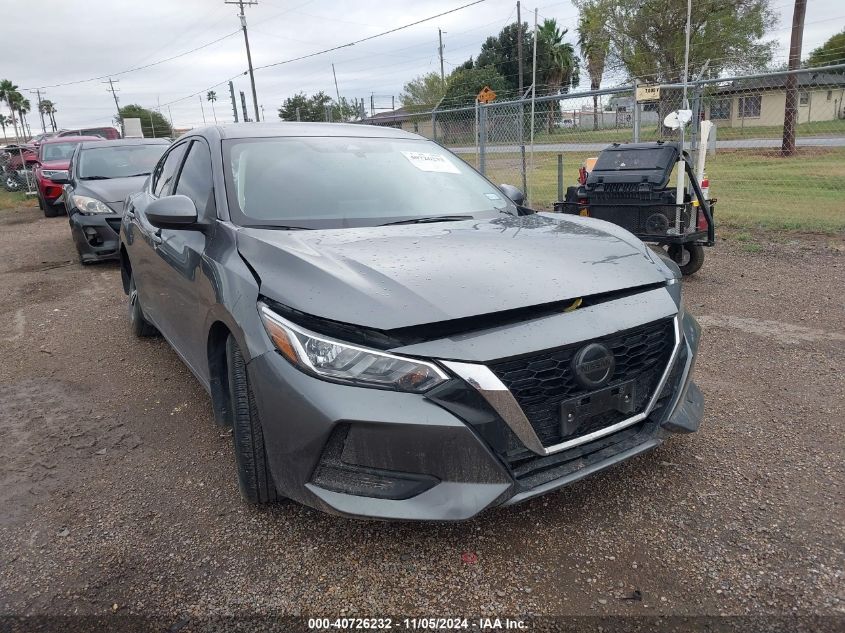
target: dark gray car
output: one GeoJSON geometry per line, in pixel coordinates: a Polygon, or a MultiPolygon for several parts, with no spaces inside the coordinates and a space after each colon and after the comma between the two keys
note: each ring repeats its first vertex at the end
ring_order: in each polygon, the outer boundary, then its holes
{"type": "Polygon", "coordinates": [[[67,179],[54,179],[56,183],[65,184],[64,202],[73,238],[82,264],[118,258],[118,236],[124,203],[127,196],[140,190],[156,163],[170,143],[162,139],[121,139],[109,141],[91,141],[80,143],[72,155],[67,179]]]}
{"type": "Polygon", "coordinates": [[[491,506],[516,503],[560,487],[659,445],[669,434],[697,431],[702,415],[702,396],[690,379],[701,329],[683,308],[678,268],[617,226],[588,218],[527,211],[441,146],[400,130],[355,125],[251,124],[199,129],[177,140],[160,161],[143,191],[129,199],[121,229],[120,261],[133,331],[140,336],[161,332],[210,393],[217,423],[232,426],[240,487],[246,499],[261,503],[284,496],[335,514],[392,519],[464,520],[491,506]]]}

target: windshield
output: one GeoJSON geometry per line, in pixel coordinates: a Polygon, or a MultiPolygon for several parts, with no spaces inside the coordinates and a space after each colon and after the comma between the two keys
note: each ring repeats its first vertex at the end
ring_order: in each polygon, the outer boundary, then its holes
{"type": "Polygon", "coordinates": [[[144,175],[148,175],[169,145],[163,144],[153,145],[133,145],[101,147],[80,150],[78,161],[77,174],[80,179],[105,179],[144,175]]]}
{"type": "Polygon", "coordinates": [[[258,138],[224,141],[227,189],[232,220],[241,225],[269,225],[308,228],[333,228],[376,225],[435,216],[462,216],[477,217],[481,214],[517,213],[515,206],[496,188],[460,159],[431,141],[407,139],[337,137],[258,138]]]}
{"type": "Polygon", "coordinates": [[[41,160],[44,162],[62,160],[70,160],[71,157],[79,141],[74,142],[56,143],[41,144],[41,160]]]}

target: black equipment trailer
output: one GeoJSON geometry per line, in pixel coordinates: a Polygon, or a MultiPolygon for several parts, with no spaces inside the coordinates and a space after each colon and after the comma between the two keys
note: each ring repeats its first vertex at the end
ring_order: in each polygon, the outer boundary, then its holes
{"type": "Polygon", "coordinates": [[[656,244],[667,249],[669,255],[679,266],[685,276],[700,270],[704,257],[703,247],[713,246],[715,242],[713,211],[716,200],[705,198],[687,153],[682,154],[678,143],[658,141],[645,143],[615,143],[601,152],[589,172],[582,166],[578,185],[567,188],[566,200],[555,203],[555,211],[606,220],[624,228],[645,242],[656,244]],[[684,190],[683,204],[676,204],[676,188],[668,186],[674,168],[681,156],[692,191],[684,190]]]}

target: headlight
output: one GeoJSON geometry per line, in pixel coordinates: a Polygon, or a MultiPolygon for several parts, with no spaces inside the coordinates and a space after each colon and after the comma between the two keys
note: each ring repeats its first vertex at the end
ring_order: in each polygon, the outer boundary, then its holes
{"type": "Polygon", "coordinates": [[[105,213],[113,213],[113,210],[104,203],[96,199],[90,197],[78,195],[72,195],[72,201],[74,205],[80,212],[92,214],[105,213]]]}
{"type": "Polygon", "coordinates": [[[53,179],[57,177],[61,177],[66,178],[68,177],[68,170],[41,170],[42,177],[49,179],[53,179]]]}
{"type": "Polygon", "coordinates": [[[258,303],[258,309],[266,331],[278,350],[288,361],[301,370],[324,379],[367,387],[373,387],[420,393],[426,391],[448,379],[448,375],[433,363],[398,356],[372,349],[361,347],[322,336],[304,329],[284,319],[263,303],[258,303]]]}

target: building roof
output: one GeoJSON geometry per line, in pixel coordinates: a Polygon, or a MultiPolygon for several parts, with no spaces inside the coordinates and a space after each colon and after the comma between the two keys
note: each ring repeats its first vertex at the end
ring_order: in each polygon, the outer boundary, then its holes
{"type": "MultiPolygon", "coordinates": [[[[765,90],[786,90],[787,75],[770,75],[758,78],[737,80],[718,86],[714,92],[718,94],[729,94],[742,91],[746,92],[752,90],[760,91],[765,90]]],[[[820,90],[845,87],[845,73],[818,73],[806,72],[797,74],[799,90],[816,89],[820,90]]]]}

